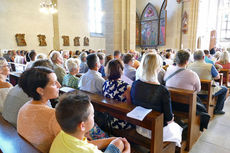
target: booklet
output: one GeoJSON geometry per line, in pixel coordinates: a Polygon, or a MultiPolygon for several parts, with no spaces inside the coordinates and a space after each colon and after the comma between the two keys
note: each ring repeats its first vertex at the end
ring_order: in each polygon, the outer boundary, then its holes
{"type": "Polygon", "coordinates": [[[146,115],[152,111],[152,109],[147,109],[140,106],[138,106],[134,108],[131,112],[127,113],[127,115],[128,117],[136,119],[142,121],[145,117],[146,115]]]}
{"type": "Polygon", "coordinates": [[[75,91],[75,89],[73,88],[67,87],[63,87],[59,89],[61,91],[65,93],[75,91]]]}

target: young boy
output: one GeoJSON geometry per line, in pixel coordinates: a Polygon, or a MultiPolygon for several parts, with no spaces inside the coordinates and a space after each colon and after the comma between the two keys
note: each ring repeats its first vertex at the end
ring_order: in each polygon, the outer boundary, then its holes
{"type": "Polygon", "coordinates": [[[77,94],[65,94],[60,98],[60,102],[56,109],[56,118],[62,130],[56,137],[53,142],[49,153],[102,153],[101,149],[105,149],[105,153],[130,153],[130,145],[125,138],[116,138],[112,137],[107,139],[103,139],[95,140],[88,142],[85,136],[88,131],[93,127],[94,123],[94,110],[93,106],[90,102],[88,96],[77,94]]]}

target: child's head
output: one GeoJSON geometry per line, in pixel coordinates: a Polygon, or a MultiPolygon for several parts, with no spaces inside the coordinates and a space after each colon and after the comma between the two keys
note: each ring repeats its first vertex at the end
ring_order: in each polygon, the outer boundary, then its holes
{"type": "Polygon", "coordinates": [[[69,94],[65,94],[61,96],[60,101],[56,109],[56,118],[63,131],[70,134],[74,134],[76,132],[81,132],[85,133],[92,129],[94,124],[94,110],[92,105],[89,100],[89,97],[85,95],[75,94],[71,93],[69,94]]]}

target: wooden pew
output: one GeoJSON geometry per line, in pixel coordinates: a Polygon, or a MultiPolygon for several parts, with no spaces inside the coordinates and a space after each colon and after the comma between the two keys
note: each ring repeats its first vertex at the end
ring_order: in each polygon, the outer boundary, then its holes
{"type": "MultiPolygon", "coordinates": [[[[185,113],[173,111],[175,115],[175,116],[184,117],[188,119],[188,126],[187,137],[185,141],[186,143],[186,151],[189,151],[198,139],[200,135],[200,117],[196,115],[196,98],[197,94],[196,91],[187,90],[172,88],[168,88],[169,91],[171,95],[171,100],[174,102],[185,104],[188,104],[189,106],[189,112],[187,113],[185,113]]],[[[184,152],[183,147],[183,143],[182,141],[182,146],[180,152],[184,152]]]]}
{"type": "Polygon", "coordinates": [[[0,150],[4,153],[39,153],[41,152],[37,149],[31,144],[20,136],[19,135],[17,132],[17,130],[9,123],[5,120],[3,118],[1,114],[0,115],[0,150]]]}
{"type": "Polygon", "coordinates": [[[18,81],[20,77],[21,73],[22,72],[10,72],[9,79],[10,83],[14,86],[18,84],[18,81]]]}
{"type": "MultiPolygon", "coordinates": [[[[174,112],[175,116],[182,116],[187,118],[188,120],[188,126],[187,137],[185,141],[185,144],[182,144],[182,148],[181,148],[180,152],[184,152],[185,147],[187,147],[186,150],[189,151],[195,143],[199,137],[200,135],[200,120],[199,116],[196,116],[196,98],[197,94],[196,91],[185,90],[181,89],[169,88],[168,89],[170,92],[172,101],[189,105],[189,111],[188,113],[174,112]],[[183,149],[183,145],[185,146],[183,149]]],[[[107,105],[112,105],[111,107],[118,104],[121,105],[121,104],[128,108],[130,107],[134,107],[135,106],[130,106],[124,103],[120,103],[114,100],[106,98],[100,95],[90,93],[81,91],[77,91],[80,92],[85,93],[90,96],[91,100],[94,105],[96,110],[98,109],[102,109],[102,105],[106,105],[106,107],[108,107],[107,105]]],[[[116,116],[118,114],[117,111],[111,111],[111,112],[116,114],[111,114],[111,115],[116,117],[116,116]]],[[[110,111],[106,110],[107,108],[103,108],[106,109],[102,111],[110,112],[110,111]]],[[[147,146],[142,144],[139,144],[145,146],[148,148],[148,144],[147,146]]],[[[127,120],[127,117],[124,119],[123,120],[127,120]]],[[[116,118],[120,118],[120,116],[119,116],[116,118]]],[[[138,125],[138,124],[133,123],[133,124],[138,125]]]]}
{"type": "Polygon", "coordinates": [[[202,100],[202,101],[206,106],[207,111],[211,118],[212,119],[214,115],[214,111],[216,100],[214,96],[212,94],[213,90],[212,92],[213,88],[212,90],[212,81],[210,80],[201,80],[201,90],[206,91],[207,93],[207,98],[200,99],[202,100]]]}
{"type": "Polygon", "coordinates": [[[230,70],[228,69],[222,69],[221,68],[220,73],[222,73],[224,78],[225,78],[223,81],[223,85],[224,85],[229,88],[230,87],[229,80],[229,76],[230,70]]]}
{"type": "Polygon", "coordinates": [[[120,136],[126,137],[129,141],[143,146],[149,149],[150,149],[150,153],[174,153],[175,151],[175,143],[169,142],[164,142],[163,144],[163,114],[153,111],[147,115],[143,121],[141,121],[127,117],[126,114],[135,108],[135,106],[134,105],[130,105],[126,103],[119,102],[115,100],[106,98],[104,96],[83,91],[77,90],[73,92],[77,92],[81,94],[85,94],[89,96],[92,103],[94,107],[94,109],[100,112],[105,112],[110,114],[110,115],[125,121],[129,122],[129,123],[143,127],[152,131],[152,138],[151,140],[142,136],[137,133],[135,129],[129,130],[125,130],[121,131],[120,136]]]}

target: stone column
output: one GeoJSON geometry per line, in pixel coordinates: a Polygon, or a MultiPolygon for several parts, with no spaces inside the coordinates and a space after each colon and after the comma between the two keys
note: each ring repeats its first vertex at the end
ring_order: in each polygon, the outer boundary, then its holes
{"type": "Polygon", "coordinates": [[[127,37],[126,42],[126,46],[127,50],[133,49],[134,51],[136,47],[136,0],[127,0],[127,16],[126,33],[127,37]]]}
{"type": "MultiPolygon", "coordinates": [[[[57,13],[53,14],[53,28],[54,32],[53,41],[53,49],[56,50],[60,50],[60,42],[59,38],[60,40],[59,35],[59,28],[58,13],[59,13],[57,10],[57,13]]],[[[57,0],[52,0],[53,3],[56,4],[56,7],[58,11],[58,4],[57,0]]]]}
{"type": "Polygon", "coordinates": [[[193,50],[196,49],[196,37],[197,29],[198,13],[198,8],[199,0],[191,0],[193,1],[185,2],[184,3],[184,11],[187,11],[188,15],[188,32],[185,34],[182,33],[182,39],[181,44],[183,44],[183,48],[189,48],[193,50]]]}

